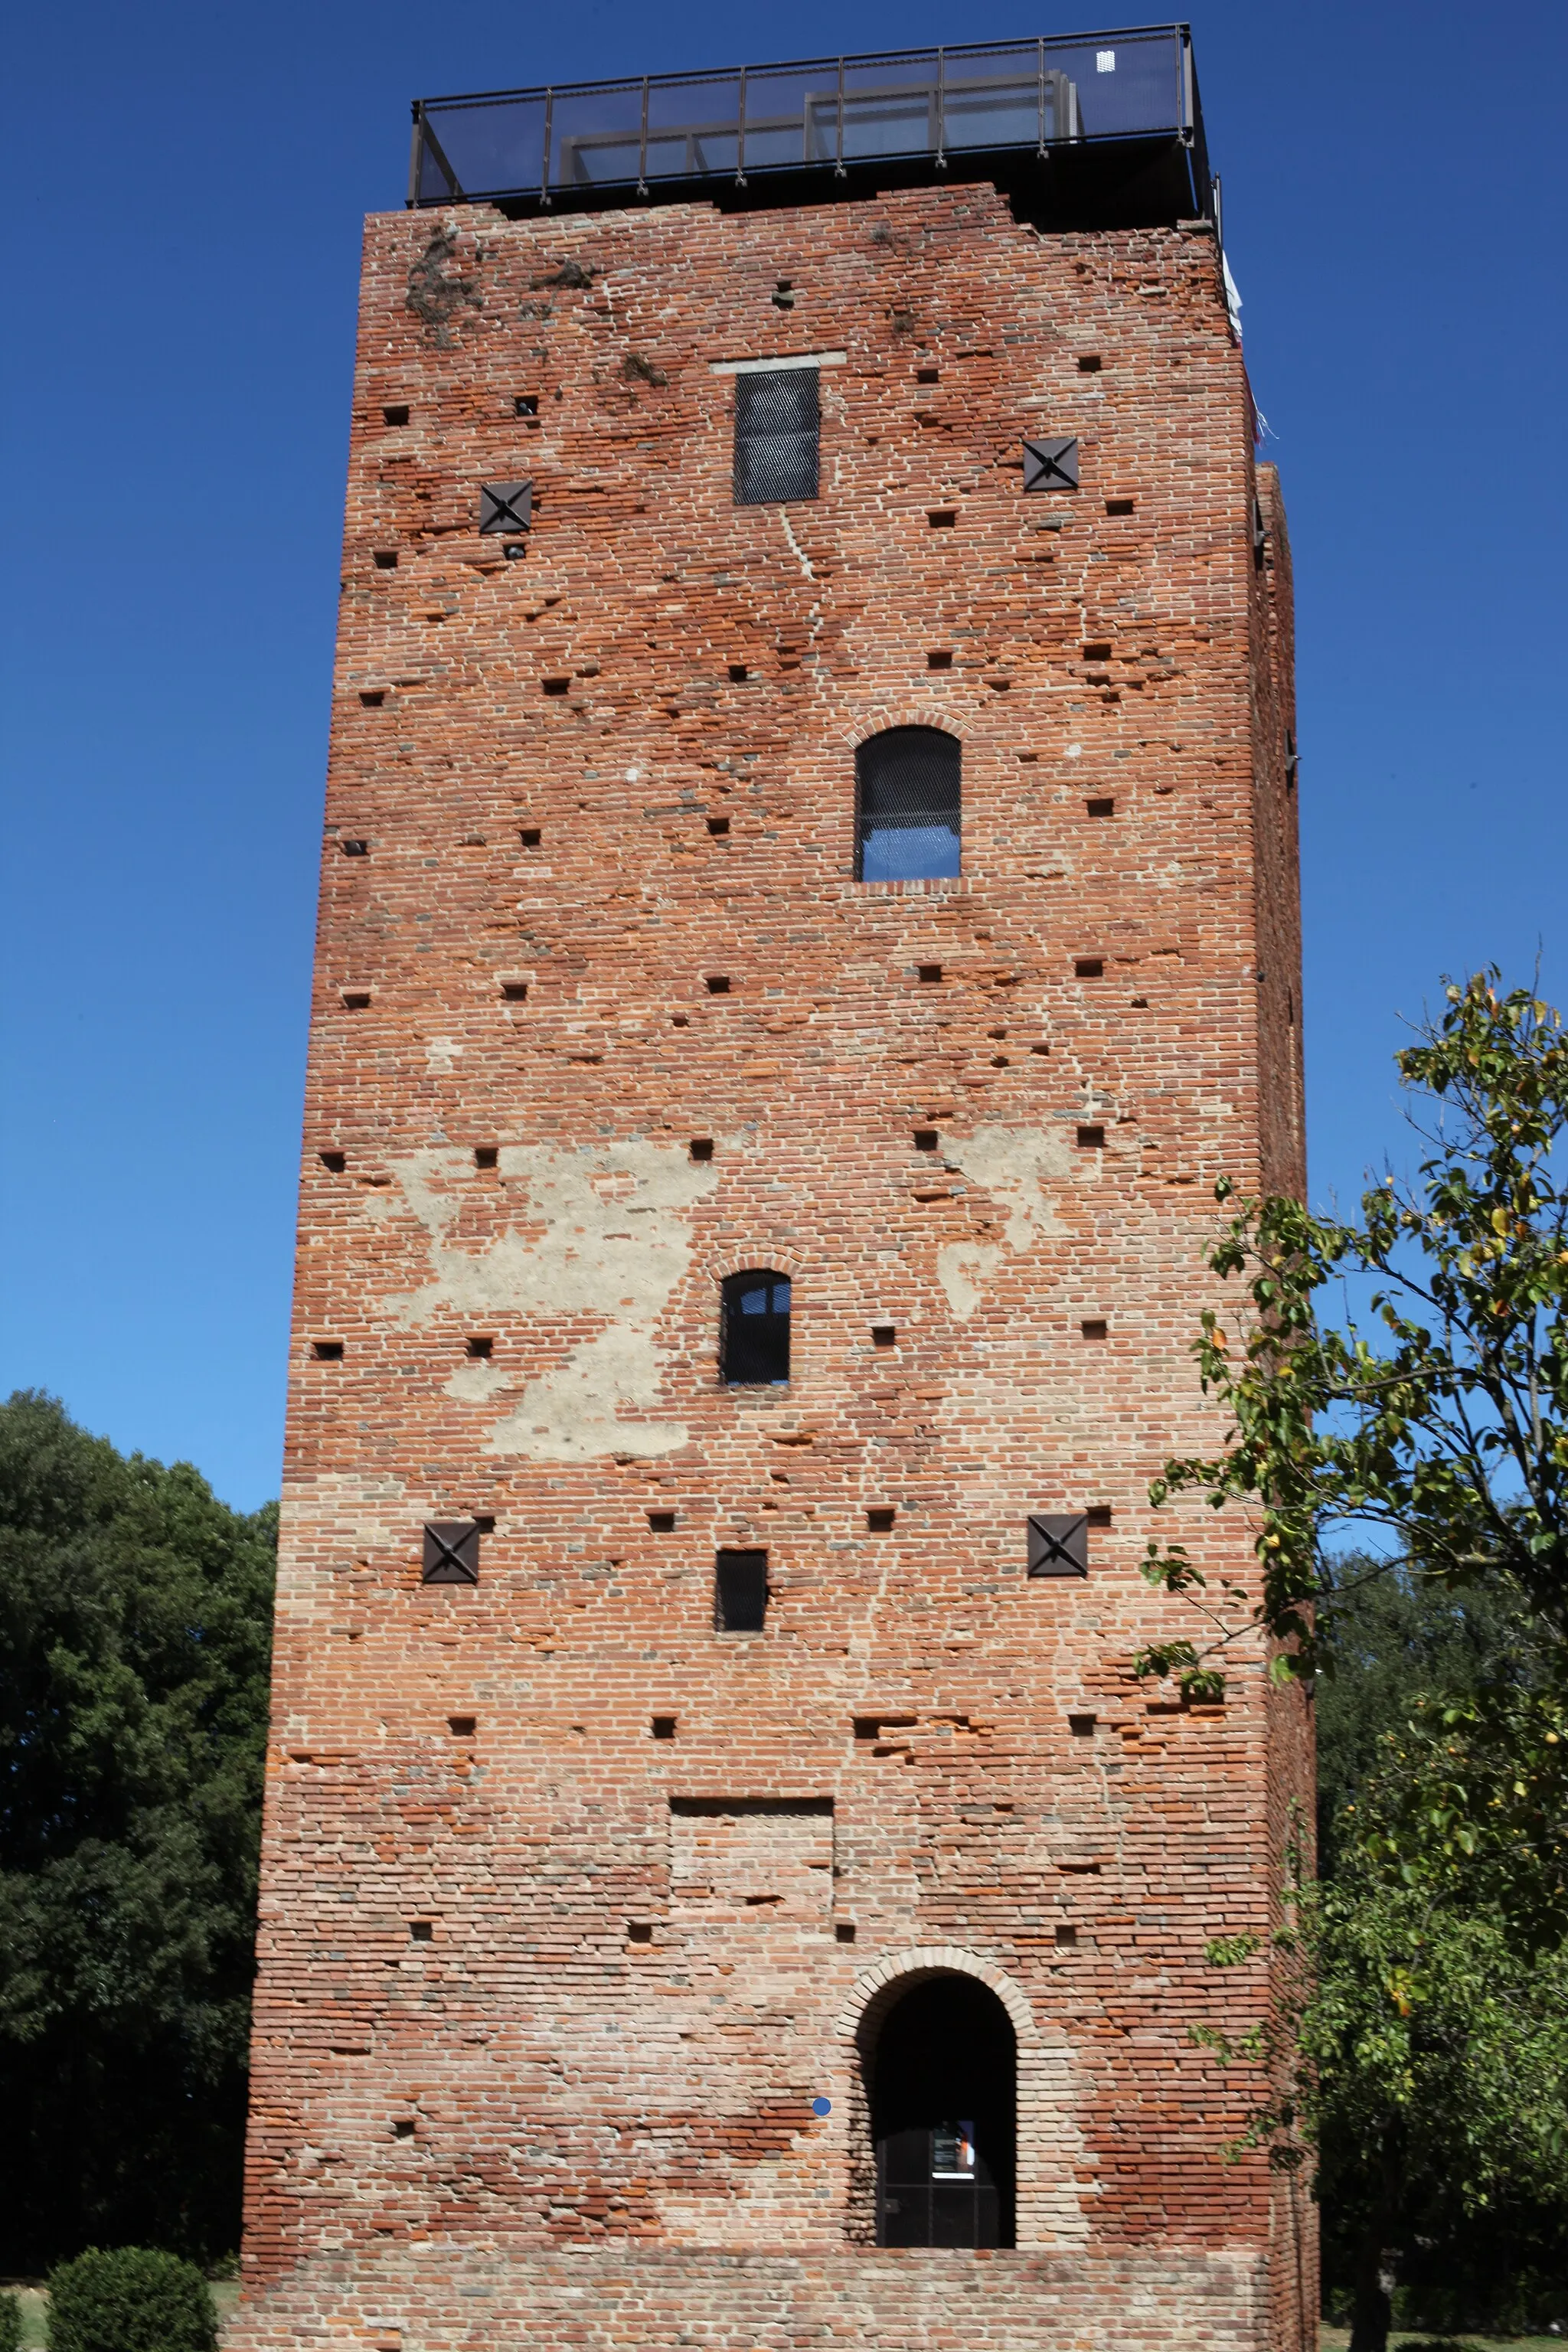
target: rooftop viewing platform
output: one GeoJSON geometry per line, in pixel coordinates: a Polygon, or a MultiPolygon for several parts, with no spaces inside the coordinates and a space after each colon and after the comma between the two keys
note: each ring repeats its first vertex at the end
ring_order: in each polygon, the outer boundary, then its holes
{"type": "Polygon", "coordinates": [[[1209,213],[1211,188],[1189,27],[1180,24],[1061,37],[851,56],[694,74],[657,76],[416,100],[408,203],[413,207],[489,202],[514,217],[649,203],[710,201],[726,208],[829,201],[889,188],[985,179],[1005,187],[1023,216],[1051,226],[1149,226],[1209,213]]]}

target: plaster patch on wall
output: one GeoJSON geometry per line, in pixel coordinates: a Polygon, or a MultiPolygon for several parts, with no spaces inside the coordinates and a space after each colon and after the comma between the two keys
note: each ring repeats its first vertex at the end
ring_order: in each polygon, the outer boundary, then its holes
{"type": "Polygon", "coordinates": [[[640,1456],[670,1452],[687,1442],[685,1425],[638,1419],[658,1404],[663,1373],[655,1335],[659,1317],[690,1265],[693,1244],[683,1213],[717,1184],[719,1171],[710,1163],[693,1162],[683,1146],[631,1139],[579,1149],[536,1145],[501,1147],[499,1168],[525,1221],[480,1249],[458,1246],[448,1238],[464,1203],[469,1155],[447,1149],[412,1154],[392,1164],[405,1203],[428,1234],[433,1279],[416,1291],[384,1302],[401,1328],[416,1328],[442,1310],[470,1318],[509,1314],[551,1318],[601,1317],[606,1328],[571,1345],[559,1362],[535,1378],[495,1364],[460,1366],[447,1381],[447,1394],[479,1404],[524,1381],[518,1402],[483,1440],[486,1452],[577,1462],[613,1453],[640,1456]]]}
{"type": "Polygon", "coordinates": [[[1020,1256],[1046,1239],[1063,1235],[1068,1230],[1048,1196],[1046,1183],[1065,1184],[1075,1180],[1074,1151],[1064,1130],[983,1125],[968,1139],[943,1138],[943,1157],[1007,1207],[1008,1214],[1001,1244],[952,1243],[937,1254],[938,1276],[955,1318],[965,1321],[982,1302],[986,1278],[1002,1262],[1004,1251],[1020,1256]]]}
{"type": "Polygon", "coordinates": [[[427,1068],[434,1074],[449,1073],[465,1049],[454,1039],[443,1035],[428,1039],[425,1048],[427,1068]]]}
{"type": "Polygon", "coordinates": [[[686,1424],[621,1418],[622,1407],[647,1409],[658,1402],[661,1376],[658,1355],[648,1326],[619,1321],[595,1339],[575,1346],[560,1366],[527,1385],[515,1409],[493,1427],[483,1442],[487,1453],[518,1454],[543,1460],[582,1462],[610,1454],[644,1458],[676,1450],[687,1442],[686,1424]]]}
{"type": "Polygon", "coordinates": [[[445,1393],[461,1402],[482,1403],[516,1384],[516,1376],[489,1361],[475,1361],[459,1364],[445,1384],[445,1393]]]}

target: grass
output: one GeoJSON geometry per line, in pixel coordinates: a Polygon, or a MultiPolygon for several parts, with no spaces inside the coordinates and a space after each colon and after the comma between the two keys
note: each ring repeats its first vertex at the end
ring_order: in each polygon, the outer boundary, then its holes
{"type": "MultiPolygon", "coordinates": [[[[1504,2338],[1467,2334],[1451,2337],[1440,2337],[1428,2331],[1394,2328],[1389,2336],[1389,2352],[1399,2352],[1402,2345],[1417,2343],[1451,2345],[1458,2352],[1564,2352],[1568,2336],[1533,2336],[1504,2338]]],[[[1324,2325],[1320,2328],[1320,2352],[1343,2352],[1349,2342],[1349,2330],[1324,2325]]]]}
{"type": "MultiPolygon", "coordinates": [[[[22,2308],[22,2343],[25,2352],[43,2352],[47,2343],[47,2294],[40,2286],[22,2286],[16,2288],[22,2308]]],[[[238,2298],[240,2283],[234,2278],[212,2282],[211,2289],[220,2326],[226,2324],[238,2298]]]]}

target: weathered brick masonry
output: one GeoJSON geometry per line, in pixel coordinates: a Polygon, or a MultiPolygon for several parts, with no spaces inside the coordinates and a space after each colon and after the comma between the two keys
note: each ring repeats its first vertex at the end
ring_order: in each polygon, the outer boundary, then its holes
{"type": "MultiPolygon", "coordinates": [[[[1242,2030],[1267,2001],[1266,1968],[1207,1969],[1205,1939],[1266,1926],[1289,1818],[1310,1769],[1300,1709],[1244,1668],[1224,1708],[1184,1710],[1130,1675],[1133,1653],[1185,1623],[1138,1575],[1158,1465],[1215,1437],[1189,1360],[1216,1179],[1298,1188],[1301,1149],[1289,562],[1276,482],[1252,461],[1247,396],[1208,226],[1042,235],[981,184],[733,216],[698,204],[517,224],[485,207],[372,219],[367,233],[300,1213],[240,2345],[670,2347],[1282,2347],[1311,2312],[1305,2222],[1260,2162],[1220,2163],[1242,2095],[1188,2043],[1194,2018],[1242,2030]],[[1017,2247],[989,2252],[875,2248],[860,2056],[875,2006],[921,1971],[978,1977],[1012,2018],[1018,2052],[1017,2247]],[[963,878],[897,887],[852,880],[855,746],[908,723],[962,740],[963,878]],[[733,360],[823,357],[820,498],[784,509],[731,502],[733,360]],[[794,1277],[789,1387],[728,1389],[715,1366],[720,1280],[753,1265],[794,1277]],[[1026,1514],[1106,1508],[1083,1580],[1026,1576],[1026,1514]],[[712,1630],[713,1555],[765,1546],[773,1599],[762,1634],[712,1630]],[[422,1523],[492,1517],[475,1590],[421,1584],[422,1523]],[[480,484],[532,479],[526,558],[476,531],[480,484]],[[1024,438],[1078,436],[1079,489],[1024,496],[1024,438]]],[[[1164,1513],[1209,1567],[1249,1573],[1244,1526],[1164,1513]]]]}

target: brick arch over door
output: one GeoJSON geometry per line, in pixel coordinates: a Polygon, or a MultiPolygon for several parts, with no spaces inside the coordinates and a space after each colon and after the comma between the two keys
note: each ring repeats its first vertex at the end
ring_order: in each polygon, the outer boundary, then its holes
{"type": "Polygon", "coordinates": [[[869,2109],[863,2068],[881,2023],[904,1990],[937,1974],[957,1974],[979,1980],[998,1999],[1013,2026],[1016,2042],[1017,2189],[1016,2242],[1018,2249],[1082,2245],[1089,2231],[1079,2185],[1087,2154],[1079,2127],[1072,2053],[1064,2034],[1041,2031],[1031,2004],[1019,1985],[998,1965],[960,1947],[934,1944],[903,1948],[884,1956],[858,1977],[853,1992],[836,2020],[841,2084],[847,2092],[850,2151],[847,2235],[868,2245],[875,2242],[874,2175],[869,2109]]]}

